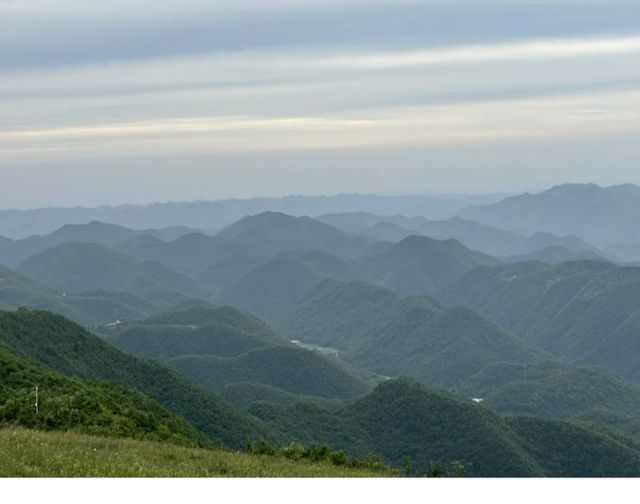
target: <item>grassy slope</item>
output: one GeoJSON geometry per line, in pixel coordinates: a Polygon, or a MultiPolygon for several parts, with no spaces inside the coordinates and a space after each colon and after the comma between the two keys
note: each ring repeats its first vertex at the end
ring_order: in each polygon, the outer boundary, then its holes
{"type": "Polygon", "coordinates": [[[0,477],[34,477],[371,477],[392,476],[390,472],[375,472],[336,466],[330,463],[313,463],[306,461],[294,461],[281,457],[243,454],[214,450],[184,448],[173,445],[127,439],[112,439],[68,433],[47,433],[35,431],[5,429],[0,431],[0,477]]]}

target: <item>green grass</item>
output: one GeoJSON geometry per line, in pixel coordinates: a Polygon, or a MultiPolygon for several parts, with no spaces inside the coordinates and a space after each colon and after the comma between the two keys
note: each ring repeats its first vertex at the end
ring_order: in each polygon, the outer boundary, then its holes
{"type": "Polygon", "coordinates": [[[2,429],[0,433],[0,477],[388,477],[396,475],[389,471],[374,471],[337,466],[329,462],[314,463],[306,460],[293,461],[283,457],[244,454],[215,450],[184,448],[175,445],[144,441],[96,437],[65,432],[45,432],[28,430],[2,429]]]}

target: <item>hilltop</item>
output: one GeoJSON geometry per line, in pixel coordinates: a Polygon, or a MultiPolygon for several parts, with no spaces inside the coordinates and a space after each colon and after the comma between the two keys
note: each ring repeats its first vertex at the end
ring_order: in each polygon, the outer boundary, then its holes
{"type": "Polygon", "coordinates": [[[111,322],[121,319],[135,319],[142,318],[161,310],[161,306],[130,293],[98,289],[79,293],[64,293],[43,285],[1,266],[0,267],[0,309],[13,310],[23,307],[33,309],[49,310],[65,316],[79,323],[86,324],[95,324],[111,322]]]}
{"type": "Polygon", "coordinates": [[[470,250],[455,240],[448,240],[442,241],[422,236],[410,236],[395,244],[384,244],[377,247],[371,252],[362,258],[362,268],[372,276],[383,284],[402,294],[432,294],[445,285],[477,266],[500,264],[499,260],[485,254],[470,250]]]}
{"type": "Polygon", "coordinates": [[[325,279],[348,280],[364,280],[368,276],[358,268],[356,264],[329,253],[317,250],[285,253],[250,271],[235,282],[221,290],[216,297],[219,302],[230,304],[248,311],[269,320],[274,320],[280,315],[287,312],[300,301],[318,284],[325,279]]]}
{"type": "Polygon", "coordinates": [[[369,213],[362,212],[358,213],[329,214],[318,217],[318,220],[342,229],[381,240],[397,242],[412,235],[426,236],[440,240],[455,239],[470,249],[496,256],[508,255],[515,249],[522,244],[524,238],[516,233],[505,231],[501,229],[458,217],[453,217],[443,220],[429,220],[423,217],[416,216],[408,217],[401,215],[376,215],[369,213]]]}
{"type": "Polygon", "coordinates": [[[268,386],[266,399],[277,393],[295,394],[294,400],[304,397],[347,398],[364,394],[371,389],[370,377],[365,378],[366,373],[353,370],[338,360],[295,345],[275,332],[263,322],[248,314],[226,306],[188,305],[157,315],[143,321],[126,323],[108,329],[107,341],[122,350],[139,356],[159,359],[208,389],[221,393],[229,386],[252,384],[254,393],[268,386]]]}
{"type": "Polygon", "coordinates": [[[21,274],[60,291],[78,293],[98,289],[129,292],[153,301],[168,304],[174,304],[190,297],[198,296],[207,297],[207,287],[200,282],[180,272],[151,261],[139,261],[97,244],[69,242],[37,254],[18,266],[17,271],[21,274]]]}

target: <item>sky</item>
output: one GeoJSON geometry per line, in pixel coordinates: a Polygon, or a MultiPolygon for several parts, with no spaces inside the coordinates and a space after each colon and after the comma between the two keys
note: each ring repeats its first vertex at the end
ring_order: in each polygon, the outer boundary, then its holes
{"type": "Polygon", "coordinates": [[[195,0],[112,0],[103,3],[80,0],[0,0],[0,208],[115,204],[297,194],[377,193],[388,194],[496,193],[538,190],[563,182],[640,183],[640,3],[635,0],[339,0],[235,0],[231,2],[195,0]]]}

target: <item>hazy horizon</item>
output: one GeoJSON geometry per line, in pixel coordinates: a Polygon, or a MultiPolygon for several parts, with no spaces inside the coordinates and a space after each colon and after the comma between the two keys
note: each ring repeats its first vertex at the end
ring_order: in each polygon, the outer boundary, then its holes
{"type": "Polygon", "coordinates": [[[416,191],[372,192],[358,192],[312,193],[314,192],[277,194],[269,195],[258,194],[251,196],[237,196],[231,195],[227,197],[188,199],[173,199],[142,201],[116,201],[112,203],[94,204],[49,205],[28,207],[8,207],[0,206],[0,211],[21,211],[55,209],[72,208],[88,208],[139,206],[146,206],[172,204],[208,203],[228,201],[272,200],[280,200],[300,198],[329,198],[358,196],[363,197],[423,197],[446,200],[461,200],[477,198],[489,198],[496,201],[510,197],[525,194],[536,194],[544,192],[558,186],[569,185],[596,185],[603,188],[613,187],[623,185],[637,185],[630,182],[623,182],[619,184],[604,185],[593,182],[580,182],[566,181],[561,183],[549,186],[503,192],[438,192],[416,191]]]}

